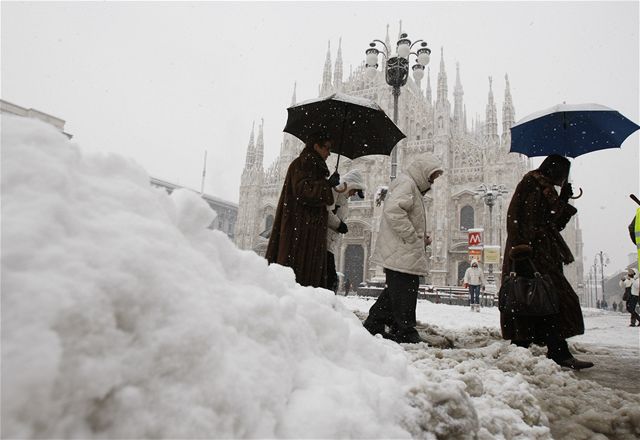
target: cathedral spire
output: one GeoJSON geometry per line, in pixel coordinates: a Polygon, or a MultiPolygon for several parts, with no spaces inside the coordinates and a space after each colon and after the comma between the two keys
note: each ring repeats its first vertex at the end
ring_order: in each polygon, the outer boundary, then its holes
{"type": "Polygon", "coordinates": [[[255,149],[255,167],[262,170],[263,166],[264,147],[263,134],[264,119],[262,117],[261,122],[259,129],[259,132],[255,149]]]}
{"type": "MultiPolygon", "coordinates": [[[[385,44],[389,53],[387,54],[389,57],[393,56],[392,53],[392,48],[389,35],[389,24],[387,23],[386,27],[386,31],[385,44]]],[[[386,71],[386,67],[387,57],[381,57],[383,58],[381,71],[384,72],[386,71]]]]}
{"type": "Polygon", "coordinates": [[[515,110],[513,105],[508,74],[505,74],[505,96],[503,106],[503,132],[508,132],[513,124],[515,123],[515,110]]]}
{"type": "Polygon", "coordinates": [[[333,83],[335,91],[342,91],[343,73],[343,67],[341,47],[341,36],[339,40],[339,45],[336,57],[334,72],[334,78],[333,83]]]}
{"type": "Polygon", "coordinates": [[[328,48],[324,66],[323,77],[320,93],[320,96],[326,96],[332,92],[331,73],[331,59],[330,44],[330,40],[328,43],[328,48]]]}
{"type": "Polygon", "coordinates": [[[503,106],[502,111],[502,143],[505,145],[510,146],[511,141],[511,137],[510,128],[514,125],[515,121],[515,111],[512,100],[510,89],[510,85],[509,81],[508,74],[505,74],[505,90],[503,106]]]}
{"type": "Polygon", "coordinates": [[[291,103],[291,106],[293,106],[295,105],[297,101],[296,94],[297,82],[294,82],[294,86],[291,103]]]}
{"type": "Polygon", "coordinates": [[[255,161],[255,151],[254,138],[255,124],[255,120],[252,125],[252,129],[251,131],[250,138],[247,149],[245,165],[245,169],[249,169],[254,165],[255,161]]]}
{"type": "Polygon", "coordinates": [[[493,77],[489,76],[489,87],[488,102],[486,108],[486,116],[485,135],[485,139],[489,142],[494,142],[498,139],[497,128],[497,112],[495,104],[494,99],[492,88],[492,78],[493,77]]]}
{"type": "Polygon", "coordinates": [[[443,51],[443,47],[441,47],[441,51],[440,70],[438,74],[437,100],[437,101],[442,102],[447,100],[448,89],[447,80],[447,76],[445,68],[444,58],[443,51]]]}
{"type": "Polygon", "coordinates": [[[456,83],[454,89],[454,128],[455,132],[460,134],[464,131],[464,127],[465,121],[464,122],[463,103],[463,97],[464,93],[460,79],[460,66],[458,61],[456,64],[456,83]]]}

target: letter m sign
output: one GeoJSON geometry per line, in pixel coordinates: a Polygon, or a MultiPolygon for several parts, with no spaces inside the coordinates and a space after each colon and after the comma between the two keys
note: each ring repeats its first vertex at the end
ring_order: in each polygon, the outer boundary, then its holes
{"type": "Polygon", "coordinates": [[[469,230],[468,233],[468,245],[471,246],[482,246],[482,230],[469,230]]]}

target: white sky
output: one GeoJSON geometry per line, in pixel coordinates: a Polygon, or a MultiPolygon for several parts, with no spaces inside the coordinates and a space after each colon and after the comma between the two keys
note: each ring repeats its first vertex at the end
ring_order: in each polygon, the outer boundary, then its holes
{"type": "Polygon", "coordinates": [[[372,300],[338,296],[327,290],[298,286],[291,268],[270,264],[253,252],[239,250],[223,232],[206,229],[214,214],[196,192],[181,189],[170,194],[149,185],[145,171],[119,155],[95,155],[76,148],[53,128],[39,121],[3,115],[2,230],[2,345],[1,437],[50,439],[353,438],[460,438],[462,432],[478,438],[576,438],[632,438],[640,423],[636,416],[640,395],[607,387],[589,379],[619,377],[621,384],[634,380],[637,370],[638,332],[628,326],[628,315],[585,308],[586,335],[569,339],[571,350],[581,358],[594,360],[596,367],[582,372],[562,371],[540,347],[520,348],[502,340],[499,333],[499,315],[495,306],[473,314],[467,307],[418,301],[417,318],[436,333],[454,341],[455,349],[445,350],[426,344],[401,345],[370,335],[350,310],[368,311],[372,300]]]}
{"type": "MultiPolygon", "coordinates": [[[[484,115],[490,74],[494,77],[494,91],[500,119],[506,72],[509,76],[517,118],[563,101],[568,103],[595,102],[613,107],[638,122],[639,2],[301,2],[91,3],[2,3],[2,98],[25,107],[32,107],[67,120],[66,130],[87,150],[118,152],[136,159],[151,175],[199,189],[204,149],[209,150],[205,192],[235,202],[252,122],[265,118],[265,166],[277,157],[294,81],[298,81],[297,100],[316,98],[329,39],[334,61],[338,40],[341,36],[345,75],[364,60],[364,51],[372,38],[384,39],[388,22],[392,41],[397,35],[399,19],[412,39],[424,38],[432,49],[432,84],[434,88],[443,45],[451,97],[455,76],[455,62],[459,60],[468,116],[484,115]]],[[[577,205],[584,234],[586,265],[591,265],[596,251],[603,250],[613,258],[609,271],[627,264],[627,255],[635,250],[624,231],[635,209],[627,194],[638,191],[638,132],[619,149],[593,153],[574,161],[573,181],[586,192],[577,205]]]]}

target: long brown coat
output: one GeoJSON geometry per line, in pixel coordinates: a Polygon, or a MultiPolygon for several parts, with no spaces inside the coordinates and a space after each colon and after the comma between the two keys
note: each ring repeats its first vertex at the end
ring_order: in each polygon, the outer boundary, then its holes
{"type": "Polygon", "coordinates": [[[275,263],[291,267],[294,271],[298,283],[305,286],[326,287],[327,273],[327,220],[328,216],[327,205],[333,204],[333,194],[327,179],[329,172],[324,159],[311,147],[305,147],[298,157],[289,166],[280,197],[266,254],[269,263],[275,263]]]}
{"type": "Polygon", "coordinates": [[[560,199],[551,181],[535,169],[525,175],[516,188],[508,210],[507,219],[507,238],[502,273],[503,279],[509,274],[512,264],[519,275],[531,276],[533,272],[529,263],[525,260],[511,260],[512,246],[529,245],[533,251],[531,259],[539,272],[550,276],[559,298],[559,314],[541,318],[516,316],[508,313],[501,313],[502,338],[519,341],[533,341],[542,345],[547,334],[554,334],[563,339],[584,333],[584,324],[578,297],[563,273],[563,264],[573,263],[573,257],[565,242],[559,233],[577,211],[575,207],[560,199]]]}

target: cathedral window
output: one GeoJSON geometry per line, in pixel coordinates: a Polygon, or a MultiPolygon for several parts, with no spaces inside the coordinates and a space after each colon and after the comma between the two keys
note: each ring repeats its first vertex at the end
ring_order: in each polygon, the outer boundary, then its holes
{"type": "Polygon", "coordinates": [[[272,227],[274,220],[274,216],[270,214],[266,216],[265,221],[265,230],[270,230],[272,227]]]}
{"type": "Polygon", "coordinates": [[[460,230],[465,231],[469,229],[474,228],[474,208],[466,204],[460,211],[460,230]]]}

